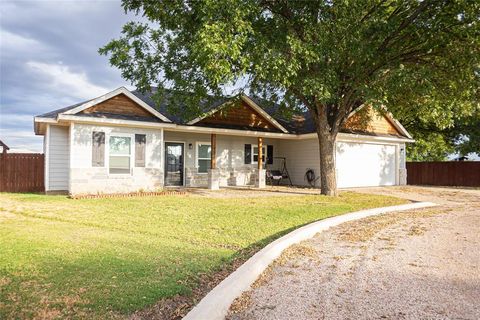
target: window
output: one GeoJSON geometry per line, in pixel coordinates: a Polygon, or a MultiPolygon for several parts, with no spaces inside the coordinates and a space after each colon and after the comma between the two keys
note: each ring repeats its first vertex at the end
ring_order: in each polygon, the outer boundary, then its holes
{"type": "MultiPolygon", "coordinates": [[[[258,163],[258,145],[252,145],[252,163],[258,163]]],[[[267,147],[268,146],[264,145],[262,147],[262,162],[265,163],[266,151],[267,147]]]]}
{"type": "Polygon", "coordinates": [[[131,162],[132,149],[131,146],[132,138],[129,136],[121,136],[118,135],[114,136],[110,136],[109,141],[109,174],[130,174],[131,162]]]}
{"type": "Polygon", "coordinates": [[[211,166],[211,147],[210,143],[199,143],[201,142],[197,143],[197,161],[198,173],[207,173],[211,166]]]}

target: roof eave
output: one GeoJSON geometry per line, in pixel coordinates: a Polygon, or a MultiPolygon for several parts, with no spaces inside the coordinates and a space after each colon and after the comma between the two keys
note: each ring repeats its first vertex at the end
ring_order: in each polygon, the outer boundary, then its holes
{"type": "Polygon", "coordinates": [[[35,135],[44,135],[45,133],[46,132],[42,129],[48,124],[53,124],[58,123],[58,120],[54,118],[50,118],[38,116],[35,116],[34,119],[34,131],[35,135]]]}

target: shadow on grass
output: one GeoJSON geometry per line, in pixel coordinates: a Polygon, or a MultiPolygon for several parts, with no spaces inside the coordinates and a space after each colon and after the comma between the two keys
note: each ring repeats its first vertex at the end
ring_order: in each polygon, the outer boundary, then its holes
{"type": "Polygon", "coordinates": [[[134,313],[130,318],[135,320],[144,319],[181,319],[210,291],[256,253],[272,242],[293,231],[308,224],[328,218],[335,215],[331,215],[320,219],[285,229],[262,239],[252,244],[245,248],[235,252],[220,265],[214,268],[211,272],[198,274],[188,278],[187,281],[192,284],[191,289],[187,294],[176,294],[175,296],[158,301],[155,305],[147,307],[134,313]]]}

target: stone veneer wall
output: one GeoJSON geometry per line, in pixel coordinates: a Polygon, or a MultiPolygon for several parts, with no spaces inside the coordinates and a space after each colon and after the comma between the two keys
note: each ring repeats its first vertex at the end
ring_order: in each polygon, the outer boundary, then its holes
{"type": "MultiPolygon", "coordinates": [[[[227,168],[218,168],[220,172],[220,186],[244,186],[249,185],[254,186],[257,174],[257,170],[248,167],[246,168],[229,169],[227,168]]],[[[196,168],[186,168],[185,172],[186,176],[185,182],[187,187],[208,187],[208,174],[204,173],[198,173],[196,168]]]]}

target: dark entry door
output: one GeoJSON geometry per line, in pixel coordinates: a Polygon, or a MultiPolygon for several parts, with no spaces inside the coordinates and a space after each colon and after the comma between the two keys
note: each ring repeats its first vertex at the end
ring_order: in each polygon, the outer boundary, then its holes
{"type": "Polygon", "coordinates": [[[183,143],[165,142],[165,186],[183,186],[184,164],[184,147],[183,143]]]}

